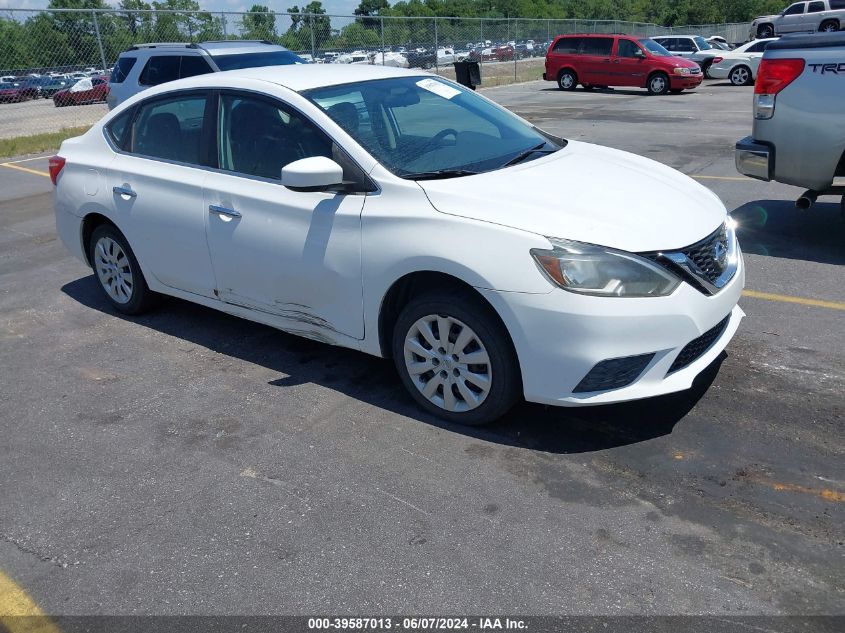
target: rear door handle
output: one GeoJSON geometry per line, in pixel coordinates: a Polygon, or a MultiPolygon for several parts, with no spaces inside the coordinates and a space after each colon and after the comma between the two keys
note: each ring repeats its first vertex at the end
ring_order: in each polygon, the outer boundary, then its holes
{"type": "Polygon", "coordinates": [[[237,218],[241,217],[241,213],[233,209],[228,208],[211,204],[213,205],[209,205],[209,212],[217,213],[223,215],[237,218]]]}
{"type": "Polygon", "coordinates": [[[132,190],[132,189],[128,187],[118,186],[114,186],[113,189],[113,193],[122,196],[133,198],[137,197],[137,193],[132,190]]]}

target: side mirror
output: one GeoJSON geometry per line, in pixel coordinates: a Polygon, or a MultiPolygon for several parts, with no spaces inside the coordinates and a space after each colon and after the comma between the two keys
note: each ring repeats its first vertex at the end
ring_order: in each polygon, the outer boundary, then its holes
{"type": "Polygon", "coordinates": [[[635,52],[635,56],[636,58],[645,59],[646,55],[641,49],[637,49],[635,52]]]}
{"type": "Polygon", "coordinates": [[[281,177],[282,185],[294,191],[310,192],[319,191],[324,191],[332,187],[338,186],[343,183],[343,169],[339,164],[328,158],[321,156],[316,156],[295,161],[282,168],[281,177]]]}

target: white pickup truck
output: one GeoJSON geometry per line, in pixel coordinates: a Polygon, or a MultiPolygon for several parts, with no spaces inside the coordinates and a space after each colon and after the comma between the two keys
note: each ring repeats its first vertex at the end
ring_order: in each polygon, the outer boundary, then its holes
{"type": "Polygon", "coordinates": [[[757,38],[764,39],[791,33],[820,32],[829,32],[845,30],[845,0],[811,0],[793,3],[777,15],[773,15],[758,17],[753,20],[750,27],[749,38],[753,39],[757,38]]]}

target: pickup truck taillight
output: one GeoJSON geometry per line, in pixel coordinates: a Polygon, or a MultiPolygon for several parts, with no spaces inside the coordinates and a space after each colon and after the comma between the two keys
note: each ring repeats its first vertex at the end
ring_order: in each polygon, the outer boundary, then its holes
{"type": "Polygon", "coordinates": [[[66,162],[65,158],[57,155],[49,158],[48,161],[48,167],[50,178],[55,187],[57,183],[57,179],[66,162]]]}
{"type": "Polygon", "coordinates": [[[754,115],[756,119],[771,119],[774,113],[777,95],[797,78],[801,75],[805,67],[805,61],[801,59],[763,59],[760,64],[755,86],[754,109],[754,115]]]}

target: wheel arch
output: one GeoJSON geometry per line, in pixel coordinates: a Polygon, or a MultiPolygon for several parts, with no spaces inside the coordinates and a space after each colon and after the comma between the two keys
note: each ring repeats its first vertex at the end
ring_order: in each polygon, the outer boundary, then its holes
{"type": "Polygon", "coordinates": [[[515,345],[502,317],[492,304],[474,287],[469,283],[451,274],[433,270],[426,270],[407,273],[393,282],[383,296],[379,307],[378,320],[378,341],[381,354],[384,358],[392,358],[392,336],[395,323],[404,306],[414,297],[435,290],[456,291],[466,295],[489,311],[499,322],[507,334],[508,342],[516,358],[515,345]]]}
{"type": "Polygon", "coordinates": [[[117,230],[125,237],[123,231],[108,217],[98,212],[90,212],[84,216],[81,226],[81,238],[82,247],[86,263],[93,268],[93,264],[90,260],[90,240],[93,233],[96,228],[105,224],[113,226],[117,230]]]}

